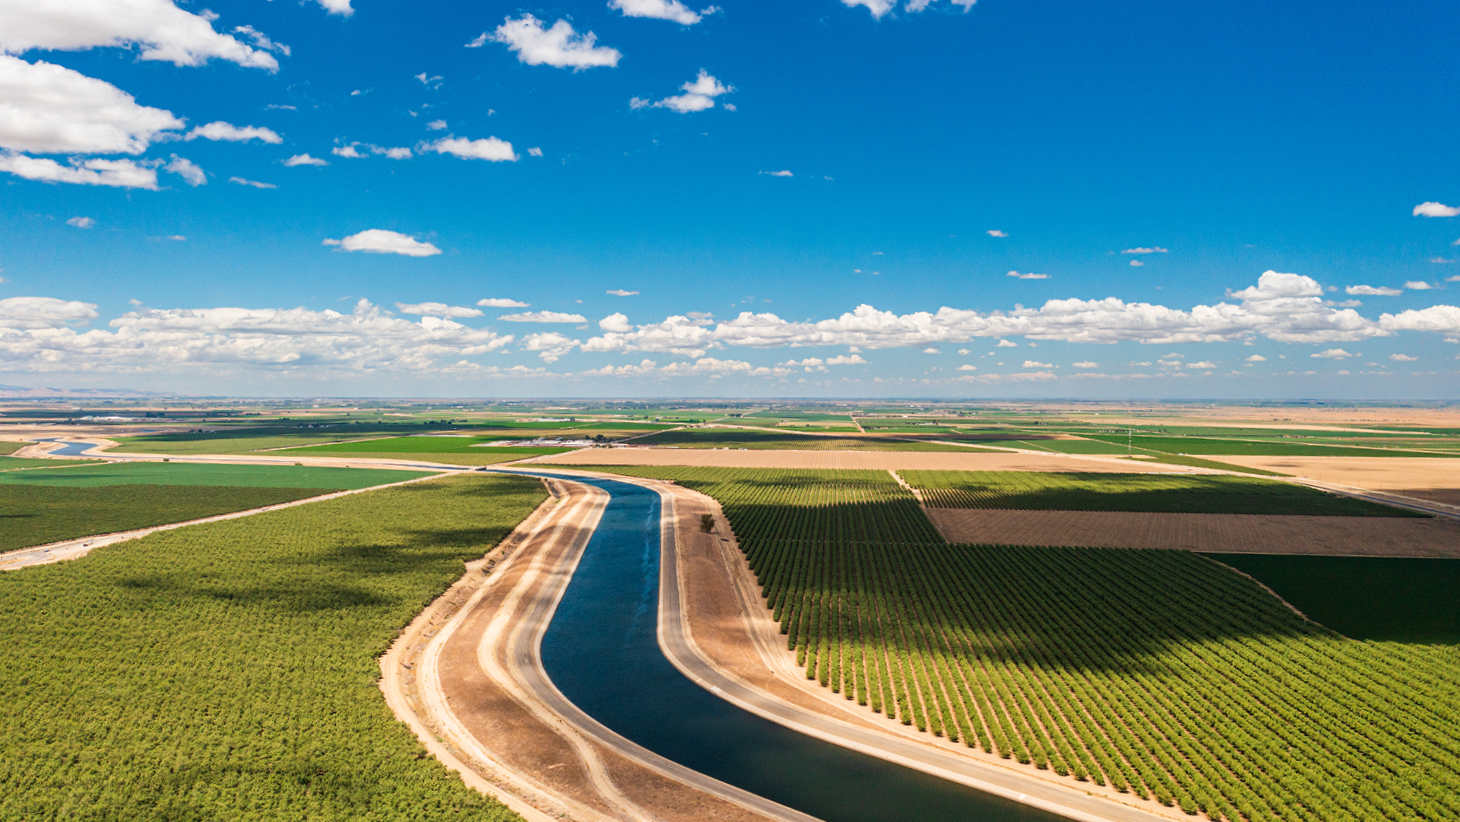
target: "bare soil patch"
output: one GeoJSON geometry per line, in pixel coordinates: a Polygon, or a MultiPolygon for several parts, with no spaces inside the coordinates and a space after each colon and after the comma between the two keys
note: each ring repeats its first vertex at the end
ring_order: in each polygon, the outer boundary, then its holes
{"type": "Polygon", "coordinates": [[[1209,514],[958,509],[926,509],[927,515],[950,542],[1007,545],[1163,549],[1176,549],[1214,553],[1298,554],[1339,556],[1460,557],[1460,522],[1442,519],[1303,516],[1293,515],[1209,514]]]}
{"type": "Polygon", "coordinates": [[[1460,465],[1453,459],[1439,458],[1223,456],[1216,459],[1246,467],[1263,469],[1324,482],[1398,494],[1460,506],[1460,465]]]}
{"type": "Polygon", "coordinates": [[[1025,471],[1140,473],[1174,473],[1192,470],[1184,467],[1123,460],[1094,458],[1070,455],[972,452],[853,452],[615,448],[597,448],[529,460],[534,463],[586,466],[598,465],[810,469],[1025,471]]]}

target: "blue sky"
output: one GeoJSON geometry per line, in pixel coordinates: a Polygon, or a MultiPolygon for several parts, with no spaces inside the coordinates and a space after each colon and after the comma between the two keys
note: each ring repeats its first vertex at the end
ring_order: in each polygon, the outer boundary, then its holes
{"type": "Polygon", "coordinates": [[[1460,67],[1454,59],[1455,3],[1125,3],[794,0],[705,6],[661,0],[616,0],[537,6],[461,2],[0,0],[0,383],[265,395],[1460,398],[1460,154],[1460,67]]]}

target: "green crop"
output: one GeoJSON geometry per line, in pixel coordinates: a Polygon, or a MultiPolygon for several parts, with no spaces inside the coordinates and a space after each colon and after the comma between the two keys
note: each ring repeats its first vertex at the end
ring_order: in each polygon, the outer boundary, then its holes
{"type": "Polygon", "coordinates": [[[978,471],[901,471],[904,480],[920,491],[926,506],[948,508],[1238,514],[1353,516],[1426,516],[1419,513],[1334,494],[1299,485],[1244,477],[1192,475],[978,471]]]}
{"type": "Polygon", "coordinates": [[[0,574],[0,793],[0,818],[107,820],[505,820],[518,818],[496,801],[482,796],[426,753],[409,729],[394,718],[378,691],[378,657],[406,624],[463,572],[463,561],[484,554],[546,497],[539,482],[521,477],[471,475],[377,491],[227,522],[187,528],[98,549],[83,560],[0,574]]]}
{"type": "Polygon", "coordinates": [[[871,437],[826,437],[766,430],[708,429],[687,429],[660,433],[634,440],[634,444],[699,448],[723,448],[759,450],[888,451],[977,451],[980,449],[934,442],[919,442],[871,437]]]}
{"type": "Polygon", "coordinates": [[[119,485],[217,486],[328,489],[356,489],[404,481],[422,476],[427,472],[380,469],[324,468],[293,466],[244,465],[191,463],[131,462],[0,473],[0,485],[18,485],[72,487],[97,487],[119,485]]]}

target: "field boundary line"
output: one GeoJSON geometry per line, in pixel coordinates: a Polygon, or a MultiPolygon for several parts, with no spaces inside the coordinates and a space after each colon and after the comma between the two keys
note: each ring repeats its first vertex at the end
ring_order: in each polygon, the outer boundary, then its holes
{"type": "Polygon", "coordinates": [[[8,571],[82,558],[96,548],[140,538],[159,532],[235,519],[343,497],[355,494],[401,486],[466,472],[449,471],[387,484],[333,492],[297,500],[190,520],[125,531],[79,538],[18,549],[0,554],[0,570],[8,571]],[[21,556],[32,553],[49,555],[29,562],[21,561],[21,556]]]}

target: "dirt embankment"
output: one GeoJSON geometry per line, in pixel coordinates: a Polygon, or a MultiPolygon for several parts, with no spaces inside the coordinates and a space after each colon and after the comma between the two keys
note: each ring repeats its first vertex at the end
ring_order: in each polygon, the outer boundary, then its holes
{"type": "Polygon", "coordinates": [[[1117,473],[1169,473],[1192,472],[1190,468],[1148,462],[1073,455],[970,452],[863,452],[607,448],[597,448],[533,459],[532,463],[583,467],[615,465],[636,466],[677,466],[743,468],[917,470],[1088,472],[1117,473]]]}
{"type": "Polygon", "coordinates": [[[1460,522],[1437,518],[1286,516],[1281,515],[1207,514],[959,509],[931,508],[925,512],[949,542],[1006,545],[1188,550],[1197,552],[1412,557],[1460,557],[1460,522]]]}

